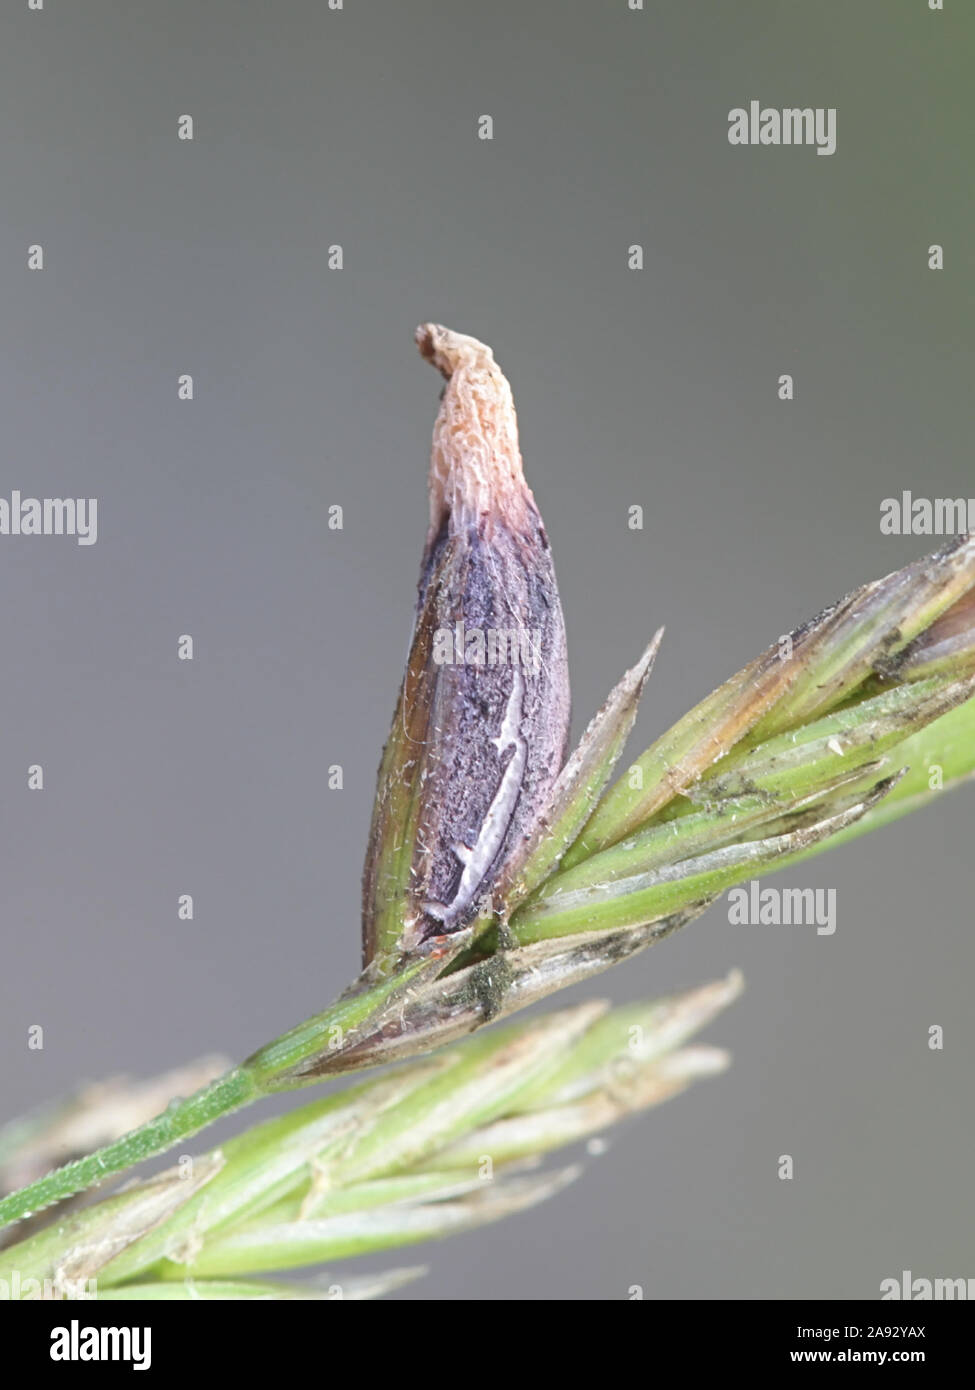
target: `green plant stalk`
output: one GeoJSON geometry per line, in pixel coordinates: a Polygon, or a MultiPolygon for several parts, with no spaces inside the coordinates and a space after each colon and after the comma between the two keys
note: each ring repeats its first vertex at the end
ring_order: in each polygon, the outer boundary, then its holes
{"type": "Polygon", "coordinates": [[[112,1143],[64,1166],[0,1201],[0,1224],[30,1216],[55,1202],[98,1183],[168,1149],[222,1117],[228,1115],[258,1099],[261,1093],[256,1078],[244,1064],[185,1099],[172,1103],[163,1113],[112,1143]]]}
{"type": "Polygon", "coordinates": [[[57,1169],[32,1184],[0,1200],[0,1227],[30,1215],[169,1149],[218,1120],[279,1089],[294,1089],[301,1081],[278,1087],[276,1082],[310,1056],[320,1056],[397,993],[431,970],[430,961],[416,961],[396,978],[382,981],[363,993],[342,996],[330,1008],[285,1033],[249,1059],[186,1098],[175,1100],[159,1115],[114,1142],[57,1169]]]}

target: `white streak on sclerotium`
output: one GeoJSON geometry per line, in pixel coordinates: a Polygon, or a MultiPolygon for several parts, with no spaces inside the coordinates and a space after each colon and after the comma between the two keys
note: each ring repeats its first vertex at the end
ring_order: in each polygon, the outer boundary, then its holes
{"type": "Polygon", "coordinates": [[[440,920],[447,929],[466,913],[503,844],[520,792],[528,755],[527,741],[520,735],[523,710],[524,680],[517,666],[513,672],[512,687],[499,734],[491,740],[502,757],[509,748],[514,750],[506,765],[496,793],[486,813],[473,847],[456,844],[453,850],[464,867],[456,895],[450,904],[424,903],[424,912],[440,920]]]}

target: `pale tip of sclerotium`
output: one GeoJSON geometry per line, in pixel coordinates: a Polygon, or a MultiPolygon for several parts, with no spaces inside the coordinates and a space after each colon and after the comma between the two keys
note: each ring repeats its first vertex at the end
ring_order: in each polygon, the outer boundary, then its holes
{"type": "Polygon", "coordinates": [[[495,361],[491,348],[473,337],[457,333],[440,324],[425,323],[416,328],[415,339],[421,354],[447,379],[434,429],[429,478],[430,518],[429,544],[437,537],[447,517],[453,531],[501,518],[513,531],[525,532],[530,512],[538,515],[523,475],[516,414],[510,385],[495,361]]]}
{"type": "Polygon", "coordinates": [[[440,324],[425,323],[418,326],[415,332],[415,340],[422,356],[436,366],[448,380],[460,366],[472,367],[494,365],[493,349],[473,337],[457,333],[440,324]]]}

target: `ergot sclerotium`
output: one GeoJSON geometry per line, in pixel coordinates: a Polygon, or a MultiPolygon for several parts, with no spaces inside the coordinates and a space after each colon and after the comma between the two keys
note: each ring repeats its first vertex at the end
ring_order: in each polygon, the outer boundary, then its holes
{"type": "Polygon", "coordinates": [[[527,835],[565,760],[570,707],[565,631],[550,548],[539,511],[524,477],[511,389],[486,345],[437,325],[424,324],[415,333],[420,352],[447,378],[434,431],[429,477],[430,523],[422,561],[414,635],[390,735],[381,764],[363,882],[364,964],[390,954],[415,951],[434,938],[460,931],[474,918],[509,856],[527,835]]]}

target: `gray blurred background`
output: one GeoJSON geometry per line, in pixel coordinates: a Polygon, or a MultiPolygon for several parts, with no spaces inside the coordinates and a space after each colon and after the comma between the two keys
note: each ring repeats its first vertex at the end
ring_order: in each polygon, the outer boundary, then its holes
{"type": "MultiPolygon", "coordinates": [[[[895,568],[939,542],[880,536],[880,500],[905,488],[931,496],[972,494],[972,10],[929,13],[923,0],[662,4],[631,12],[625,0],[349,0],[335,13],[321,0],[48,2],[39,14],[12,0],[1,18],[0,129],[3,465],[0,494],[98,496],[99,541],[87,549],[68,539],[0,538],[2,923],[0,1115],[8,1116],[107,1073],[148,1075],[217,1048],[237,1058],[328,1003],[359,967],[359,874],[378,762],[407,647],[426,512],[424,480],[439,383],[412,346],[414,324],[433,318],[491,343],[516,392],[527,471],[553,541],[569,632],[577,732],[658,623],[668,625],[632,753],[773,639],[853,586],[895,568]],[[836,106],[837,152],[729,146],[727,111],[754,98],[766,105],[836,106]],[[44,793],[26,791],[27,764],[44,764],[44,793]],[[195,636],[196,660],[176,661],[179,634],[195,636]],[[945,271],[926,269],[931,242],[946,246],[945,271]],[[195,376],[194,402],[176,400],[179,374],[195,376]],[[795,375],[795,402],[776,399],[782,372],[795,375]],[[194,894],[195,921],[177,921],[176,900],[194,894]],[[44,245],[45,270],[26,271],[30,244],[44,245]],[[345,790],[326,790],[331,763],[344,765],[345,790]],[[27,1050],[27,1027],[44,1025],[44,1051],[27,1050]],[[494,116],[494,141],[475,138],[479,115],[494,116]],[[644,245],[644,271],[626,269],[630,244],[644,245]],[[344,506],[345,531],[326,529],[330,505],[344,506]],[[195,120],[193,143],[175,138],[182,113],[195,120]],[[330,244],[344,246],[344,270],[326,269],[330,244]],[[645,507],[645,530],[626,528],[630,505],[645,507]]],[[[878,1297],[882,1277],[972,1277],[971,1152],[972,802],[963,793],[777,882],[837,888],[838,930],[729,926],[725,905],[595,985],[618,1002],[688,987],[742,966],[749,989],[704,1038],[733,1049],[733,1069],[621,1130],[568,1193],[508,1223],[357,1266],[428,1262],[430,1275],[406,1294],[425,1299],[623,1298],[638,1283],[647,1298],[878,1297]],[[779,1154],[794,1155],[796,1180],[778,1180],[779,1154]],[[928,1051],[929,1025],[945,1027],[945,1051],[928,1051]]]]}

